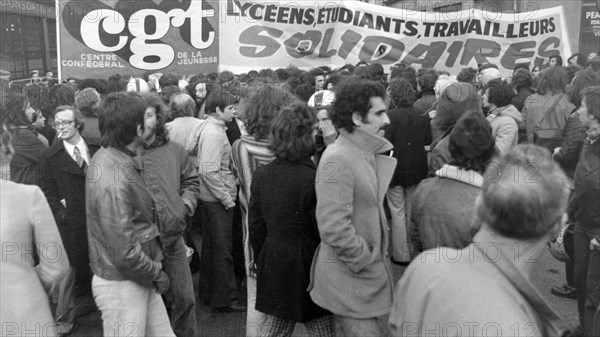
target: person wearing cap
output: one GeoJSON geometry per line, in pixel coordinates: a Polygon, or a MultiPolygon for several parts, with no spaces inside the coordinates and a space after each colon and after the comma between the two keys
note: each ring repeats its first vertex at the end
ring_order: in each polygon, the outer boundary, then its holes
{"type": "MultiPolygon", "coordinates": [[[[557,326],[561,319],[552,309],[531,281],[535,274],[532,261],[538,261],[546,252],[546,243],[556,236],[563,222],[568,196],[567,179],[558,165],[553,162],[548,151],[539,147],[530,145],[519,145],[500,158],[494,165],[490,165],[481,179],[481,189],[472,208],[476,226],[480,228],[470,244],[463,248],[440,247],[424,252],[413,260],[397,284],[389,322],[392,336],[434,336],[454,335],[483,336],[491,334],[501,336],[560,336],[557,326]],[[526,179],[532,171],[531,163],[535,163],[535,184],[526,179]]],[[[457,143],[462,149],[467,144],[467,153],[482,146],[464,138],[457,143]]],[[[465,186],[475,183],[475,175],[470,179],[461,174],[465,186]]],[[[450,199],[458,199],[455,194],[450,194],[450,199]]],[[[489,130],[485,138],[490,139],[489,130]]],[[[444,206],[450,202],[445,199],[444,206]]]]}
{"type": "Polygon", "coordinates": [[[318,164],[326,148],[336,140],[338,133],[329,116],[328,109],[336,98],[334,92],[327,90],[321,90],[312,95],[308,101],[308,105],[314,108],[316,112],[317,122],[315,126],[316,132],[316,152],[314,158],[315,163],[318,164]]]}
{"type": "Polygon", "coordinates": [[[459,118],[468,111],[476,111],[483,116],[481,99],[472,85],[465,83],[453,83],[446,87],[439,100],[437,106],[437,112],[435,116],[432,120],[432,128],[437,128],[441,131],[441,135],[431,144],[430,173],[431,174],[441,168],[444,164],[449,163],[452,157],[448,149],[448,136],[459,118]]]}
{"type": "Polygon", "coordinates": [[[383,203],[397,160],[382,154],[393,149],[393,145],[383,137],[384,129],[389,123],[384,100],[386,93],[383,84],[357,79],[350,79],[339,85],[330,113],[331,120],[340,132],[338,139],[325,150],[317,171],[316,188],[317,200],[316,215],[321,242],[313,259],[311,276],[310,295],[315,304],[332,312],[341,336],[382,336],[387,334],[382,327],[382,317],[390,311],[392,297],[392,272],[388,251],[389,234],[383,203]]]}
{"type": "Polygon", "coordinates": [[[438,247],[449,247],[461,249],[468,245],[478,229],[471,226],[472,220],[472,210],[475,205],[475,199],[479,195],[483,181],[483,174],[492,157],[496,154],[494,139],[491,126],[481,114],[476,111],[469,111],[459,120],[448,137],[449,141],[448,149],[453,159],[434,173],[434,177],[429,178],[421,182],[414,192],[411,216],[414,231],[410,233],[413,239],[413,246],[419,249],[413,257],[421,251],[438,247]]]}

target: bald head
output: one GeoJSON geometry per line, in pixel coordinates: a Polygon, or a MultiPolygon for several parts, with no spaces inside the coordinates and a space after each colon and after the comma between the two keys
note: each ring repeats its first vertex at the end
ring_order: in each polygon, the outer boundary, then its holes
{"type": "Polygon", "coordinates": [[[555,230],[565,210],[569,193],[567,179],[561,169],[552,159],[549,151],[541,147],[533,145],[518,145],[497,161],[490,164],[484,176],[485,180],[477,210],[478,217],[495,231],[506,237],[523,240],[534,240],[542,238],[555,230]]]}

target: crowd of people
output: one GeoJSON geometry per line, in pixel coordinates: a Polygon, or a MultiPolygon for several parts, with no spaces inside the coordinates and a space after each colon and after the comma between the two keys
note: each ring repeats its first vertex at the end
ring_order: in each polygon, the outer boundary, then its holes
{"type": "Polygon", "coordinates": [[[552,56],[546,65],[517,64],[511,76],[503,77],[495,64],[487,63],[452,74],[440,69],[417,69],[404,64],[393,65],[386,74],[383,65],[362,63],[337,67],[267,69],[237,75],[228,71],[179,77],[172,74],[147,73],[140,77],[115,75],[106,79],[69,79],[60,84],[51,80],[13,86],[1,95],[2,176],[1,197],[2,243],[3,257],[1,272],[2,334],[56,336],[68,332],[77,319],[97,309],[101,312],[104,336],[197,336],[196,304],[201,301],[217,312],[246,312],[246,336],[291,336],[297,323],[304,323],[311,336],[357,336],[488,335],[558,335],[557,316],[531,282],[532,265],[548,248],[565,263],[566,283],[551,290],[555,295],[577,299],[580,326],[565,333],[583,336],[600,336],[600,58],[574,54],[563,67],[561,56],[552,56]],[[397,285],[393,284],[392,263],[408,266],[397,285]],[[193,278],[199,277],[197,299],[193,278]]]}

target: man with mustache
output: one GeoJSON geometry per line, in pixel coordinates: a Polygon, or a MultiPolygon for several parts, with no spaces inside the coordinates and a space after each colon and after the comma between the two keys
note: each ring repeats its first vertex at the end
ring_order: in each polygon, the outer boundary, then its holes
{"type": "Polygon", "coordinates": [[[169,277],[171,285],[166,295],[166,305],[170,310],[170,322],[177,337],[197,336],[197,322],[195,312],[195,300],[192,277],[187,256],[187,250],[183,237],[188,224],[188,216],[192,216],[196,208],[199,189],[198,175],[193,163],[183,146],[170,139],[170,134],[165,124],[168,113],[168,108],[156,94],[144,94],[143,96],[148,106],[145,113],[145,140],[138,152],[142,165],[142,176],[152,195],[155,207],[163,250],[164,257],[162,262],[163,268],[169,277]]]}
{"type": "Polygon", "coordinates": [[[392,273],[388,251],[389,231],[383,206],[383,200],[390,183],[396,163],[395,159],[381,154],[393,149],[393,145],[383,137],[384,127],[390,123],[386,111],[384,86],[379,83],[357,79],[351,79],[342,83],[336,91],[336,97],[330,109],[330,118],[340,134],[336,141],[325,150],[318,167],[316,184],[317,202],[316,215],[321,242],[313,260],[310,294],[316,304],[332,312],[342,336],[381,336],[387,333],[380,327],[385,325],[381,318],[390,311],[392,303],[392,273]]]}

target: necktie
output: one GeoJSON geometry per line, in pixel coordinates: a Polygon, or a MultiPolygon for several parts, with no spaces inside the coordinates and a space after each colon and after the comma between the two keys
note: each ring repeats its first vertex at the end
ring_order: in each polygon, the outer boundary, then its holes
{"type": "Polygon", "coordinates": [[[85,161],[81,155],[81,153],[77,146],[75,146],[74,151],[74,153],[75,159],[79,167],[85,172],[87,168],[87,165],[85,161]]]}

